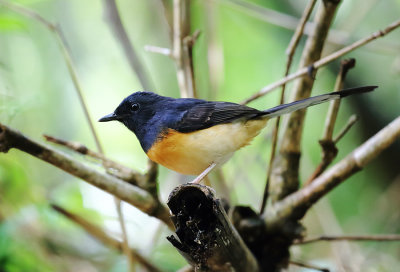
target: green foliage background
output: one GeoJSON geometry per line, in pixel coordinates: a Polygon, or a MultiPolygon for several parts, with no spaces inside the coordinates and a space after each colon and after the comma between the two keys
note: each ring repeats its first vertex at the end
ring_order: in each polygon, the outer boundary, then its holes
{"type": "MultiPolygon", "coordinates": [[[[8,154],[0,154],[0,271],[126,271],[126,261],[124,257],[100,244],[78,227],[53,211],[48,203],[56,203],[106,228],[113,235],[119,238],[120,232],[112,198],[104,193],[34,158],[12,149],[8,154]]],[[[59,47],[53,34],[37,22],[0,7],[0,121],[39,141],[44,133],[64,139],[81,142],[94,149],[94,143],[59,47]]],[[[284,72],[286,59],[285,50],[294,31],[269,23],[237,7],[227,0],[192,0],[192,30],[201,29],[201,35],[194,49],[195,78],[200,98],[239,102],[265,86],[281,78],[284,72]]],[[[89,109],[94,120],[112,111],[126,95],[141,89],[105,19],[102,0],[20,0],[15,2],[36,11],[50,21],[60,25],[68,42],[89,109]]],[[[400,147],[399,142],[361,172],[352,177],[317,204],[304,219],[309,235],[346,233],[350,234],[399,233],[400,147]]],[[[342,105],[337,128],[343,127],[350,115],[356,112],[361,119],[339,144],[338,161],[400,113],[400,30],[346,56],[357,58],[357,65],[348,75],[347,86],[380,85],[375,93],[346,100],[342,105]]],[[[179,96],[174,63],[168,57],[144,51],[144,45],[170,46],[170,30],[160,1],[121,0],[117,2],[125,26],[156,87],[154,91],[160,94],[175,97],[179,96]]],[[[333,268],[338,267],[337,254],[349,252],[348,256],[342,257],[349,270],[358,267],[362,271],[389,271],[400,266],[399,243],[384,243],[334,244],[320,243],[307,246],[293,248],[293,258],[333,268]]],[[[270,145],[271,122],[260,136],[255,139],[252,145],[241,150],[223,168],[233,204],[247,204],[258,210],[261,200],[270,145]]],[[[348,35],[347,44],[364,37],[398,19],[400,12],[400,0],[374,1],[342,1],[333,28],[348,35]]],[[[175,271],[186,263],[165,239],[168,232],[157,221],[124,204],[131,245],[167,271],[175,271]]],[[[146,157],[134,135],[118,123],[95,123],[107,156],[141,171],[146,168],[146,157]]],[[[318,144],[327,109],[326,105],[313,108],[308,111],[303,143],[304,150],[301,163],[301,178],[306,180],[320,160],[320,149],[318,144]]],[[[254,0],[249,2],[299,18],[307,1],[288,0],[281,1],[254,0]]],[[[313,94],[331,91],[339,68],[339,60],[319,70],[313,94]]],[[[179,183],[190,180],[161,167],[159,181],[162,200],[166,200],[170,191],[179,183]]],[[[252,102],[251,106],[262,109],[277,105],[278,91],[252,102]]],[[[330,43],[325,47],[324,55],[339,49],[340,45],[330,43]]],[[[292,71],[295,71],[305,39],[303,37],[292,71]]],[[[73,155],[79,159],[95,167],[95,162],[73,155]]]]}

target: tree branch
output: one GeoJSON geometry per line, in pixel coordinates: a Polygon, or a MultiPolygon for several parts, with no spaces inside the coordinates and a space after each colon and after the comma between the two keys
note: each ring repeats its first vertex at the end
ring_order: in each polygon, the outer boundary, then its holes
{"type": "Polygon", "coordinates": [[[400,235],[392,234],[387,234],[383,235],[323,235],[318,237],[301,240],[294,243],[296,245],[302,245],[316,242],[325,241],[370,241],[385,242],[400,241],[400,235]]]}
{"type": "Polygon", "coordinates": [[[173,215],[172,219],[176,227],[176,234],[178,238],[169,235],[168,239],[179,251],[188,262],[193,265],[196,271],[229,271],[248,272],[259,271],[258,265],[256,260],[243,241],[229,220],[219,200],[215,198],[214,191],[210,188],[202,185],[194,184],[186,184],[176,187],[169,197],[168,204],[173,215]]]}
{"type": "MultiPolygon", "coordinates": [[[[300,154],[300,147],[305,115],[305,110],[300,110],[289,114],[289,119],[285,128],[279,153],[273,163],[273,170],[271,176],[270,192],[271,198],[271,202],[276,202],[297,189],[299,184],[298,177],[300,154]]],[[[305,68],[320,58],[325,40],[334,17],[335,12],[340,1],[330,1],[326,0],[321,2],[316,14],[315,21],[316,27],[314,35],[308,38],[301,59],[299,66],[305,68]]],[[[292,95],[292,101],[300,100],[310,96],[316,73],[314,69],[309,76],[303,77],[296,81],[292,95]]]]}
{"type": "Polygon", "coordinates": [[[177,78],[180,90],[181,97],[196,97],[194,77],[192,57],[192,47],[194,43],[189,43],[190,37],[190,0],[173,0],[173,39],[172,56],[176,63],[177,69],[177,78]]]}
{"type": "Polygon", "coordinates": [[[97,148],[100,153],[103,153],[102,148],[91,118],[88,108],[83,95],[83,91],[80,83],[79,82],[77,73],[74,65],[72,60],[71,53],[67,41],[64,36],[61,28],[54,24],[49,21],[36,12],[19,5],[4,0],[0,0],[0,4],[17,13],[21,15],[32,19],[36,21],[45,26],[48,30],[54,34],[59,45],[65,62],[72,81],[77,95],[85,116],[87,122],[94,139],[97,148]]]}
{"type": "Polygon", "coordinates": [[[354,50],[365,45],[374,40],[382,37],[396,29],[400,26],[400,20],[398,20],[389,25],[383,30],[379,30],[373,33],[369,36],[363,39],[357,41],[325,57],[318,60],[306,67],[301,68],[297,71],[263,88],[258,92],[253,95],[247,99],[241,102],[241,104],[246,104],[263,96],[286,83],[303,76],[309,73],[310,69],[317,69],[333,61],[354,50]]]}
{"type": "MultiPolygon", "coordinates": [[[[123,248],[123,244],[119,241],[112,237],[108,235],[104,230],[90,222],[86,219],[67,210],[55,204],[51,204],[51,207],[56,211],[81,227],[92,236],[101,242],[105,245],[115,249],[122,252],[123,248]]],[[[160,270],[149,262],[147,259],[134,249],[130,248],[131,254],[134,258],[150,272],[160,272],[160,270]]]]}
{"type": "Polygon", "coordinates": [[[104,7],[105,13],[109,23],[111,29],[116,38],[119,42],[135,75],[137,75],[138,79],[144,90],[149,91],[154,90],[153,85],[147,72],[145,66],[140,59],[134,47],[127,34],[122,22],[115,0],[104,0],[104,7]]]}
{"type": "MultiPolygon", "coordinates": [[[[287,55],[288,55],[287,60],[285,73],[284,77],[288,75],[291,67],[295,51],[297,47],[304,30],[305,25],[311,14],[315,4],[317,0],[310,0],[304,11],[299,23],[286,51],[287,55]]],[[[272,144],[270,158],[267,171],[266,182],[262,201],[260,210],[260,214],[263,214],[268,197],[269,193],[270,176],[272,171],[272,162],[274,161],[277,143],[281,116],[278,116],[275,123],[272,140],[272,144]]],[[[286,84],[283,84],[282,87],[280,99],[280,104],[284,103],[286,84]]]]}
{"type": "Polygon", "coordinates": [[[289,218],[294,218],[299,219],[305,214],[306,210],[340,183],[353,174],[357,172],[385,149],[393,143],[396,139],[400,137],[400,117],[398,117],[375,135],[355,150],[316,179],[309,185],[277,202],[269,207],[264,217],[267,227],[277,226],[289,218]]]}
{"type": "Polygon", "coordinates": [[[90,168],[67,155],[43,145],[24,136],[18,132],[4,125],[0,124],[0,152],[7,152],[10,148],[15,148],[20,150],[51,164],[107,192],[129,203],[144,212],[150,215],[158,218],[164,222],[172,229],[173,225],[169,218],[169,214],[166,208],[148,192],[138,187],[127,183],[110,175],[102,173],[90,168]]]}
{"type": "Polygon", "coordinates": [[[94,151],[88,148],[84,145],[78,142],[74,142],[56,138],[52,136],[47,135],[43,135],[46,140],[53,143],[63,146],[78,153],[83,155],[88,156],[101,161],[103,165],[106,169],[108,173],[118,178],[126,181],[143,189],[147,190],[147,184],[146,180],[143,175],[137,172],[130,168],[109,159],[102,154],[94,151]]]}
{"type": "MultiPolygon", "coordinates": [[[[327,116],[325,122],[325,126],[322,139],[319,142],[321,146],[322,150],[322,160],[308,180],[307,179],[306,185],[311,183],[314,179],[322,173],[334,159],[337,156],[338,150],[334,141],[332,140],[334,128],[339,109],[340,103],[340,99],[329,102],[330,103],[327,116]]],[[[341,61],[340,70],[335,83],[334,91],[338,91],[342,90],[344,83],[345,78],[349,70],[355,66],[355,59],[347,59],[341,61]]]]}

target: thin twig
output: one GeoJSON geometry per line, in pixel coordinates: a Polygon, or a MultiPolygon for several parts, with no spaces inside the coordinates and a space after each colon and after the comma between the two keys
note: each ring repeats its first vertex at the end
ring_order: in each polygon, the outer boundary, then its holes
{"type": "MultiPolygon", "coordinates": [[[[322,150],[322,159],[320,163],[316,168],[305,184],[306,185],[310,184],[314,179],[322,173],[337,156],[338,150],[335,143],[332,139],[332,137],[339,109],[340,103],[340,99],[331,102],[330,103],[325,123],[322,139],[319,140],[322,150]]],[[[345,78],[349,70],[355,67],[355,59],[346,59],[341,61],[340,71],[339,72],[335,84],[334,91],[336,92],[342,90],[343,88],[345,78]]]]}
{"type": "MultiPolygon", "coordinates": [[[[121,45],[123,50],[132,70],[137,77],[143,89],[149,91],[154,89],[153,85],[147,72],[145,66],[140,59],[123,25],[115,0],[104,0],[105,12],[110,26],[114,35],[121,45]]],[[[116,207],[118,214],[119,221],[121,226],[121,230],[123,234],[124,244],[128,245],[128,237],[125,229],[125,225],[122,213],[120,209],[121,201],[115,198],[116,207]]],[[[129,251],[125,250],[124,251],[127,255],[129,263],[130,270],[133,270],[133,259],[131,255],[130,257],[129,251]]]]}
{"type": "Polygon", "coordinates": [[[386,35],[400,26],[400,19],[387,26],[385,29],[377,31],[373,33],[369,36],[339,50],[327,56],[316,61],[310,65],[302,68],[295,72],[261,89],[261,90],[242,102],[240,104],[246,104],[265,95],[270,92],[288,82],[305,75],[309,73],[310,69],[317,69],[333,61],[354,50],[365,45],[374,40],[382,37],[386,35]]]}
{"type": "Polygon", "coordinates": [[[132,184],[140,187],[147,190],[146,181],[144,176],[128,167],[120,164],[106,157],[102,154],[94,151],[88,148],[84,145],[78,142],[73,142],[60,139],[47,135],[43,135],[46,140],[50,142],[64,146],[80,154],[88,156],[101,161],[104,166],[107,170],[109,174],[113,175],[120,179],[122,179],[132,184]]]}
{"type": "Polygon", "coordinates": [[[172,55],[176,63],[177,69],[177,76],[181,97],[196,97],[192,57],[191,51],[193,44],[189,44],[188,40],[190,36],[190,0],[173,0],[173,42],[172,55]]]}
{"type": "MultiPolygon", "coordinates": [[[[338,100],[331,101],[329,107],[326,119],[325,124],[323,135],[321,140],[326,141],[331,141],[332,139],[334,128],[339,110],[341,99],[336,99],[338,100]]],[[[356,60],[353,58],[349,59],[345,59],[341,61],[340,70],[337,77],[334,89],[334,91],[339,91],[343,89],[344,81],[349,70],[355,67],[356,60]]]]}
{"type": "Polygon", "coordinates": [[[36,12],[16,4],[4,0],[0,0],[0,4],[17,13],[21,15],[32,19],[40,23],[46,27],[50,31],[55,34],[58,43],[67,66],[71,79],[73,83],[85,116],[94,139],[97,148],[102,154],[102,148],[91,118],[85,100],[83,96],[83,91],[79,82],[76,70],[72,61],[71,54],[69,49],[68,44],[60,28],[46,19],[36,12]]]}
{"type": "Polygon", "coordinates": [[[325,195],[347,178],[360,170],[385,149],[391,145],[394,141],[400,137],[400,117],[398,117],[363,144],[335,165],[314,180],[310,185],[306,186],[273,205],[270,206],[264,216],[267,226],[275,226],[293,215],[297,217],[302,217],[305,213],[307,209],[325,195]]]}
{"type": "Polygon", "coordinates": [[[386,234],[384,235],[324,235],[313,238],[306,239],[294,242],[295,245],[302,245],[316,242],[325,241],[370,241],[385,242],[389,242],[400,241],[400,235],[394,234],[386,234]]]}
{"type": "Polygon", "coordinates": [[[335,144],[339,142],[340,140],[351,128],[358,120],[358,119],[357,115],[353,114],[349,119],[344,127],[340,131],[337,135],[333,137],[333,141],[335,144]]]}
{"type": "MultiPolygon", "coordinates": [[[[51,207],[56,211],[81,227],[86,231],[92,236],[103,243],[103,244],[115,249],[119,251],[123,251],[123,243],[111,237],[102,229],[81,216],[80,216],[69,211],[56,204],[51,204],[51,207]]],[[[160,272],[161,270],[156,267],[152,264],[143,256],[139,252],[134,249],[129,248],[132,255],[139,263],[149,271],[154,272],[160,272]]]]}
{"type": "MultiPolygon", "coordinates": [[[[270,188],[271,202],[274,202],[297,190],[299,186],[299,167],[301,151],[301,140],[306,110],[300,110],[289,114],[286,126],[283,131],[283,135],[279,151],[274,160],[273,165],[273,169],[271,172],[270,188]]],[[[329,29],[334,17],[339,1],[325,1],[318,6],[314,21],[316,25],[314,36],[309,36],[306,42],[300,61],[299,67],[306,67],[320,58],[329,29]]],[[[310,96],[315,77],[317,70],[310,70],[308,76],[300,78],[296,81],[293,90],[291,100],[294,101],[306,98],[310,96]]]]}
{"type": "Polygon", "coordinates": [[[148,91],[155,90],[145,67],[145,66],[140,59],[138,54],[135,49],[123,25],[115,0],[104,0],[105,12],[110,26],[114,35],[119,42],[132,69],[135,74],[138,78],[143,88],[148,91]]]}
{"type": "Polygon", "coordinates": [[[164,222],[172,229],[173,227],[168,211],[161,203],[148,192],[136,186],[130,184],[111,175],[100,172],[89,167],[65,154],[50,148],[26,137],[20,133],[4,125],[0,124],[0,152],[7,152],[10,148],[15,148],[20,150],[51,164],[70,174],[79,178],[129,203],[144,212],[159,219],[164,222]]]}
{"type": "MultiPolygon", "coordinates": [[[[304,27],[311,14],[317,0],[310,0],[304,11],[298,26],[290,42],[286,51],[287,55],[288,55],[287,60],[285,73],[284,77],[288,75],[291,67],[295,51],[299,43],[300,39],[303,34],[304,27]]],[[[268,197],[269,191],[270,177],[272,169],[272,162],[274,161],[276,150],[280,121],[281,117],[279,115],[276,120],[274,129],[273,133],[272,142],[271,152],[268,166],[266,178],[266,183],[260,210],[260,214],[263,214],[268,197]]],[[[282,87],[280,99],[280,104],[284,103],[286,83],[282,87]]]]}
{"type": "Polygon", "coordinates": [[[323,272],[329,272],[330,270],[326,268],[322,268],[314,265],[301,262],[292,260],[291,261],[290,259],[289,264],[301,267],[306,268],[323,272]]]}
{"type": "MultiPolygon", "coordinates": [[[[28,9],[11,3],[10,2],[1,0],[0,3],[4,5],[8,8],[22,15],[33,19],[39,22],[49,29],[50,31],[54,33],[59,44],[70,75],[80,102],[82,108],[87,121],[89,125],[90,130],[95,141],[96,146],[100,154],[104,153],[94,126],[87,106],[85,100],[83,96],[83,91],[79,82],[76,70],[72,60],[71,54],[69,48],[67,41],[64,36],[61,28],[53,24],[34,11],[28,9]]],[[[131,259],[128,255],[129,261],[131,259]]],[[[128,239],[125,236],[124,239],[128,239]]],[[[126,253],[130,254],[129,252],[126,253]]]]}
{"type": "Polygon", "coordinates": [[[114,198],[114,203],[116,208],[118,220],[119,224],[121,228],[121,232],[123,240],[121,244],[123,253],[127,258],[128,267],[128,271],[133,272],[135,272],[135,268],[136,256],[135,257],[133,253],[132,255],[132,251],[129,246],[128,233],[127,234],[125,219],[123,215],[122,208],[122,202],[119,198],[115,197],[114,198]]]}
{"type": "MultiPolygon", "coordinates": [[[[264,7],[248,1],[238,0],[217,0],[220,2],[228,4],[235,8],[239,11],[250,15],[261,20],[274,25],[290,30],[294,30],[298,28],[301,18],[300,20],[294,16],[264,7]]],[[[350,35],[344,31],[336,29],[332,29],[328,37],[328,40],[330,43],[342,45],[347,41],[350,35]]],[[[306,22],[304,30],[304,34],[308,36],[312,35],[315,28],[315,23],[311,22],[306,22]]]]}

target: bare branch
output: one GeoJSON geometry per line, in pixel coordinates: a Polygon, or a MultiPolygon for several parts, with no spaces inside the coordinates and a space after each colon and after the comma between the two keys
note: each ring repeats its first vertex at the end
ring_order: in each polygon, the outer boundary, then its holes
{"type": "Polygon", "coordinates": [[[358,119],[357,115],[353,114],[349,119],[345,126],[342,129],[333,139],[333,141],[335,144],[339,142],[340,140],[351,128],[358,120],[358,119]]]}
{"type": "Polygon", "coordinates": [[[126,181],[143,189],[147,189],[147,184],[146,180],[143,175],[125,166],[114,161],[109,159],[102,154],[94,151],[88,148],[84,145],[78,142],[68,141],[56,138],[52,136],[47,135],[43,135],[46,140],[50,142],[64,146],[78,153],[100,160],[105,168],[107,169],[108,173],[118,178],[126,181]]]}
{"type": "MultiPolygon", "coordinates": [[[[92,236],[100,241],[104,244],[119,251],[123,251],[123,243],[109,236],[104,230],[90,222],[86,219],[67,210],[55,204],[51,204],[51,207],[56,211],[81,227],[86,231],[92,236]]],[[[149,262],[147,259],[134,249],[129,248],[132,256],[150,272],[160,272],[160,270],[149,262]]]]}
{"type": "Polygon", "coordinates": [[[339,162],[333,166],[327,171],[317,178],[311,184],[288,196],[282,200],[269,207],[264,217],[267,226],[277,226],[289,217],[294,217],[301,218],[307,209],[335,187],[347,178],[360,170],[374,158],[378,156],[381,152],[392,144],[396,139],[400,137],[400,117],[398,117],[375,135],[339,162]]]}
{"type": "MultiPolygon", "coordinates": [[[[293,57],[294,54],[299,42],[301,37],[302,37],[308,20],[314,8],[316,1],[317,0],[310,0],[305,8],[301,18],[298,24],[286,51],[286,53],[288,56],[288,61],[287,63],[291,64],[293,57]]],[[[286,65],[290,67],[291,65],[286,65]]]]}
{"type": "Polygon", "coordinates": [[[148,192],[136,186],[127,183],[110,175],[102,173],[96,170],[90,168],[67,155],[43,145],[24,136],[18,132],[0,124],[0,152],[7,152],[10,148],[15,148],[20,150],[51,164],[70,174],[75,176],[129,203],[144,212],[150,215],[158,218],[164,222],[172,229],[172,223],[169,218],[168,210],[156,199],[148,192]]]}
{"type": "MultiPolygon", "coordinates": [[[[322,150],[322,160],[305,184],[308,185],[327,168],[337,155],[338,151],[336,147],[335,143],[332,139],[333,132],[340,105],[340,99],[330,102],[327,116],[325,121],[325,125],[322,139],[319,142],[321,146],[322,150]]],[[[346,59],[341,61],[340,70],[335,83],[334,91],[340,91],[343,87],[345,78],[349,70],[355,66],[355,59],[346,59]]]]}
{"type": "MultiPolygon", "coordinates": [[[[296,30],[290,42],[286,51],[288,56],[286,65],[285,76],[289,75],[290,68],[292,64],[294,54],[304,30],[305,25],[311,14],[315,4],[317,0],[310,0],[303,13],[302,17],[296,30]]],[[[277,143],[280,121],[281,117],[278,116],[275,123],[272,140],[272,144],[270,158],[268,166],[266,182],[261,206],[260,210],[260,214],[263,214],[268,197],[269,191],[270,177],[272,169],[272,162],[274,161],[277,143]]],[[[280,104],[284,103],[285,92],[286,84],[284,84],[281,91],[280,104]]]]}
{"type": "MultiPolygon", "coordinates": [[[[266,22],[289,30],[293,30],[297,29],[300,23],[301,19],[300,20],[297,18],[288,14],[279,12],[275,10],[269,9],[263,6],[258,5],[248,1],[238,0],[218,0],[221,2],[228,4],[241,12],[246,13],[261,20],[266,22]]],[[[328,41],[334,44],[338,44],[342,45],[349,38],[349,34],[343,31],[335,29],[332,29],[328,37],[328,41]]],[[[304,34],[311,36],[315,28],[315,24],[312,22],[306,22],[304,29],[304,34]]]]}
{"type": "Polygon", "coordinates": [[[195,269],[195,271],[236,271],[251,272],[260,271],[256,260],[239,235],[228,218],[219,200],[215,198],[215,194],[211,188],[202,185],[194,184],[185,184],[176,187],[169,197],[168,204],[173,215],[172,219],[177,229],[176,234],[179,240],[174,236],[169,236],[168,239],[180,252],[183,256],[195,269]]]}
{"type": "Polygon", "coordinates": [[[309,73],[310,68],[317,69],[333,61],[354,50],[365,45],[374,40],[382,37],[396,29],[400,26],[400,19],[387,26],[384,30],[380,30],[373,33],[369,36],[363,39],[357,41],[352,44],[341,49],[325,57],[318,60],[306,67],[304,67],[293,73],[263,88],[258,92],[242,102],[240,104],[246,104],[265,95],[270,92],[288,82],[305,75],[309,73]]]}
{"type": "Polygon", "coordinates": [[[173,43],[172,54],[177,66],[177,77],[181,95],[181,97],[196,97],[194,77],[192,57],[192,51],[193,43],[188,42],[190,39],[195,40],[195,38],[190,38],[190,0],[173,0],[173,43]]]}
{"type": "Polygon", "coordinates": [[[122,48],[133,71],[138,78],[143,88],[148,91],[154,90],[153,85],[147,72],[145,66],[140,59],[138,54],[135,49],[127,34],[122,22],[115,0],[104,0],[105,12],[107,18],[112,31],[116,38],[119,42],[122,48]]]}
{"type": "Polygon", "coordinates": [[[119,198],[115,197],[114,198],[114,203],[116,208],[118,220],[119,224],[120,224],[122,237],[123,237],[121,245],[123,254],[127,257],[128,269],[128,271],[133,272],[135,272],[135,258],[138,254],[132,254],[132,251],[129,246],[128,234],[126,228],[125,219],[121,209],[122,203],[122,202],[119,198]]]}
{"type": "MultiPolygon", "coordinates": [[[[327,116],[325,123],[325,126],[323,136],[321,140],[327,141],[331,141],[336,120],[338,113],[341,100],[339,98],[338,100],[332,101],[330,103],[327,116]]],[[[349,70],[355,67],[355,59],[351,58],[353,59],[346,59],[341,61],[341,64],[339,73],[337,77],[334,89],[334,91],[339,91],[344,88],[343,87],[345,78],[349,70]]]]}
{"type": "Polygon", "coordinates": [[[293,244],[298,245],[302,245],[316,242],[325,241],[370,241],[385,242],[389,242],[400,241],[400,235],[392,234],[386,234],[384,235],[323,235],[318,237],[306,239],[305,240],[297,241],[293,244]]]}
{"type": "MultiPolygon", "coordinates": [[[[289,114],[288,119],[287,126],[285,127],[279,152],[273,163],[273,169],[271,175],[271,181],[270,188],[271,202],[274,202],[297,190],[299,182],[298,178],[301,144],[301,140],[305,115],[306,110],[300,110],[289,114]]],[[[338,5],[340,1],[323,1],[320,4],[315,16],[315,22],[316,26],[314,36],[310,36],[307,40],[300,62],[299,67],[306,67],[320,58],[325,40],[338,5]]],[[[316,69],[310,72],[309,76],[303,77],[296,81],[291,100],[294,101],[306,98],[310,96],[316,73],[316,69]]]]}
{"type": "Polygon", "coordinates": [[[60,28],[46,19],[36,12],[5,0],[0,0],[0,4],[17,13],[21,15],[32,19],[40,23],[46,27],[50,31],[55,34],[56,39],[59,44],[61,51],[65,61],[72,81],[79,99],[79,101],[84,112],[85,117],[95,141],[96,146],[100,153],[102,153],[102,148],[91,118],[87,105],[83,96],[83,91],[78,79],[77,73],[74,65],[72,59],[68,44],[60,28]]]}

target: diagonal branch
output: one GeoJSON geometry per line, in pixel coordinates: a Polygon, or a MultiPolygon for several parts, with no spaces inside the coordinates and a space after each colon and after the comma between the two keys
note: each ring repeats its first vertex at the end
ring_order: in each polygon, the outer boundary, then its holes
{"type": "MultiPolygon", "coordinates": [[[[332,140],[334,128],[336,121],[339,109],[340,103],[340,99],[331,102],[330,103],[327,115],[322,139],[319,142],[321,146],[322,150],[322,160],[306,183],[306,184],[310,184],[313,180],[323,172],[334,159],[337,156],[338,150],[336,146],[336,143],[332,140]]],[[[341,61],[340,70],[335,83],[334,91],[340,91],[343,87],[345,78],[349,70],[355,66],[355,59],[346,59],[341,61]]]]}
{"type": "Polygon", "coordinates": [[[147,190],[148,185],[143,175],[135,171],[128,167],[109,159],[102,154],[94,151],[88,148],[84,145],[78,142],[67,141],[62,139],[56,138],[52,136],[47,135],[43,135],[46,140],[53,143],[63,146],[76,152],[83,155],[88,156],[101,161],[103,165],[106,169],[108,173],[118,178],[126,181],[143,189],[147,190]]]}
{"type": "Polygon", "coordinates": [[[263,96],[286,83],[303,76],[309,73],[310,68],[315,69],[322,67],[335,60],[352,51],[386,35],[396,29],[400,26],[400,19],[388,25],[385,29],[376,31],[369,36],[363,39],[357,41],[352,44],[341,49],[325,57],[318,60],[306,67],[301,68],[297,71],[263,88],[258,92],[253,95],[247,99],[241,102],[241,104],[246,104],[263,96]]]}
{"type": "MultiPolygon", "coordinates": [[[[51,204],[51,207],[56,211],[81,227],[86,231],[92,236],[103,243],[105,245],[115,249],[119,251],[123,251],[123,246],[122,242],[110,236],[102,229],[81,216],[73,213],[55,204],[51,204]]],[[[160,270],[152,264],[145,257],[140,254],[137,250],[129,248],[132,256],[142,265],[148,270],[146,271],[155,272],[160,272],[160,270]]]]}
{"type": "Polygon", "coordinates": [[[359,147],[316,179],[309,185],[292,194],[270,206],[264,217],[266,224],[270,227],[278,225],[288,218],[301,218],[309,208],[311,206],[343,181],[360,170],[374,158],[378,156],[382,151],[391,145],[394,141],[400,137],[400,117],[398,117],[380,131],[359,147]]]}
{"type": "Polygon", "coordinates": [[[0,152],[6,152],[12,148],[16,148],[55,166],[113,195],[129,203],[144,212],[159,219],[168,225],[172,229],[173,227],[168,211],[163,205],[148,192],[136,186],[134,186],[112,176],[90,168],[82,163],[75,160],[69,156],[45,146],[24,136],[20,133],[4,125],[0,124],[0,152]]]}
{"type": "Polygon", "coordinates": [[[88,108],[83,95],[83,91],[78,79],[78,76],[74,65],[72,60],[71,53],[69,49],[68,44],[60,28],[46,19],[36,12],[22,6],[4,0],[0,0],[0,5],[3,5],[9,9],[19,14],[32,19],[38,22],[47,28],[51,32],[54,34],[59,45],[66,64],[69,73],[77,94],[79,101],[84,112],[85,117],[88,124],[91,132],[95,141],[96,146],[99,152],[102,153],[102,148],[91,118],[88,108]]]}
{"type": "MultiPolygon", "coordinates": [[[[301,140],[306,110],[300,110],[289,114],[288,119],[287,126],[285,127],[279,152],[273,163],[273,170],[271,174],[270,194],[272,203],[283,198],[297,189],[299,183],[298,176],[300,158],[301,140]]],[[[319,7],[315,16],[315,22],[316,26],[314,35],[308,38],[299,65],[301,67],[307,67],[320,58],[322,51],[330,26],[332,22],[338,5],[340,1],[327,0],[321,2],[319,7]]],[[[294,101],[300,100],[310,96],[317,70],[313,69],[308,76],[299,78],[295,83],[294,89],[291,100],[294,101]]]]}
{"type": "Polygon", "coordinates": [[[382,235],[323,235],[318,237],[312,238],[307,239],[295,242],[294,244],[297,245],[302,245],[316,242],[325,241],[366,241],[387,242],[400,241],[400,235],[392,234],[386,234],[382,235]]]}
{"type": "MultiPolygon", "coordinates": [[[[311,14],[317,0],[310,0],[304,11],[298,26],[290,42],[286,51],[287,55],[288,55],[287,60],[285,73],[284,77],[288,75],[291,67],[295,51],[303,34],[304,27],[311,14]]],[[[270,158],[267,171],[266,182],[261,206],[260,210],[260,214],[263,214],[268,197],[269,191],[270,178],[272,169],[272,162],[274,161],[277,143],[278,138],[278,134],[280,123],[281,118],[282,117],[278,116],[275,123],[272,140],[272,144],[270,158]]],[[[284,103],[286,84],[283,84],[282,87],[280,99],[280,104],[284,103]]]]}
{"type": "Polygon", "coordinates": [[[119,42],[126,56],[128,62],[133,71],[137,76],[141,85],[144,90],[149,91],[153,90],[154,88],[146,69],[128,36],[122,22],[115,0],[104,0],[104,7],[105,13],[109,23],[111,29],[116,38],[119,42]]]}

